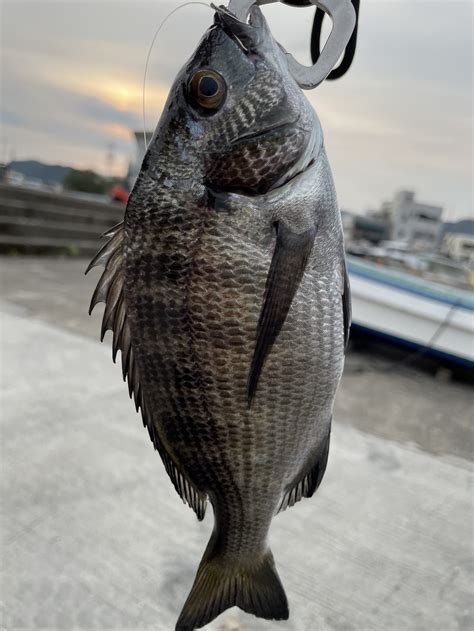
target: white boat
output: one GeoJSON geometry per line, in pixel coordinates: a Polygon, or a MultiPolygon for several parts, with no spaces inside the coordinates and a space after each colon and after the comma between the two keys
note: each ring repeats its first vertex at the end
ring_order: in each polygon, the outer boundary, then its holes
{"type": "Polygon", "coordinates": [[[444,285],[348,255],[348,266],[351,284],[353,305],[353,326],[375,335],[387,338],[407,346],[423,349],[428,353],[446,358],[474,369],[474,292],[444,285]]]}

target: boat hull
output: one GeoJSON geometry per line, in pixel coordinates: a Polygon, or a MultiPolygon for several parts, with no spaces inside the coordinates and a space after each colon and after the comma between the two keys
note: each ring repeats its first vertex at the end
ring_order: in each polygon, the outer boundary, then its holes
{"type": "Polygon", "coordinates": [[[422,348],[431,353],[474,368],[474,298],[470,292],[444,286],[402,273],[349,257],[348,264],[351,283],[353,306],[353,322],[355,327],[409,346],[422,348]]]}

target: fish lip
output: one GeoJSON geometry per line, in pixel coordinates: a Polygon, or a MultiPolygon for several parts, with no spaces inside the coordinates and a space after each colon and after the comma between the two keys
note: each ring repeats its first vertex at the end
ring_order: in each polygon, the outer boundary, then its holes
{"type": "Polygon", "coordinates": [[[222,29],[225,34],[240,47],[243,52],[248,55],[251,51],[255,52],[260,43],[261,33],[254,28],[252,24],[240,20],[224,6],[217,6],[211,2],[211,7],[216,11],[214,25],[222,29]]]}
{"type": "Polygon", "coordinates": [[[241,135],[230,143],[233,145],[245,140],[256,139],[267,135],[271,133],[276,131],[285,129],[290,128],[298,123],[300,117],[299,115],[296,119],[287,121],[274,125],[265,128],[256,132],[250,132],[246,134],[241,135]]]}

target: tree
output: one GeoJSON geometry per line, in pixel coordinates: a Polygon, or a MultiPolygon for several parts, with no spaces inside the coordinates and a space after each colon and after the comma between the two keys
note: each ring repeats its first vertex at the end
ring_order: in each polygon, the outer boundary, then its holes
{"type": "Polygon", "coordinates": [[[103,194],[107,192],[108,188],[108,182],[105,178],[91,170],[84,170],[72,169],[65,178],[64,181],[64,188],[69,190],[93,193],[103,194]]]}

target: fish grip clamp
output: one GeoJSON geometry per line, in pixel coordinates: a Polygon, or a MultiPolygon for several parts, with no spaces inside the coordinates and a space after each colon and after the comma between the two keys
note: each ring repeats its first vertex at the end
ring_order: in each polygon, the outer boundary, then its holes
{"type": "MultiPolygon", "coordinates": [[[[327,78],[334,79],[341,77],[347,71],[353,60],[357,37],[357,26],[360,0],[280,0],[285,4],[296,7],[317,6],[312,31],[311,44],[312,66],[305,66],[296,61],[290,53],[286,53],[288,60],[289,69],[293,77],[302,89],[312,89],[316,87],[327,78]],[[331,32],[321,52],[320,45],[322,24],[326,13],[330,16],[333,24],[331,32]],[[333,69],[343,52],[344,56],[338,67],[333,69]]],[[[230,0],[228,10],[236,16],[241,22],[246,22],[251,7],[255,4],[261,5],[281,1],[279,0],[230,0]]]]}
{"type": "MultiPolygon", "coordinates": [[[[336,80],[346,74],[353,62],[357,43],[358,26],[360,6],[360,0],[351,0],[355,12],[356,20],[352,34],[345,48],[343,57],[339,65],[331,71],[326,80],[336,80]]],[[[321,54],[321,34],[323,22],[326,14],[322,9],[316,7],[312,29],[310,47],[313,64],[316,64],[321,54]]],[[[298,8],[303,8],[311,6],[310,0],[281,0],[283,4],[298,8]]]]}

